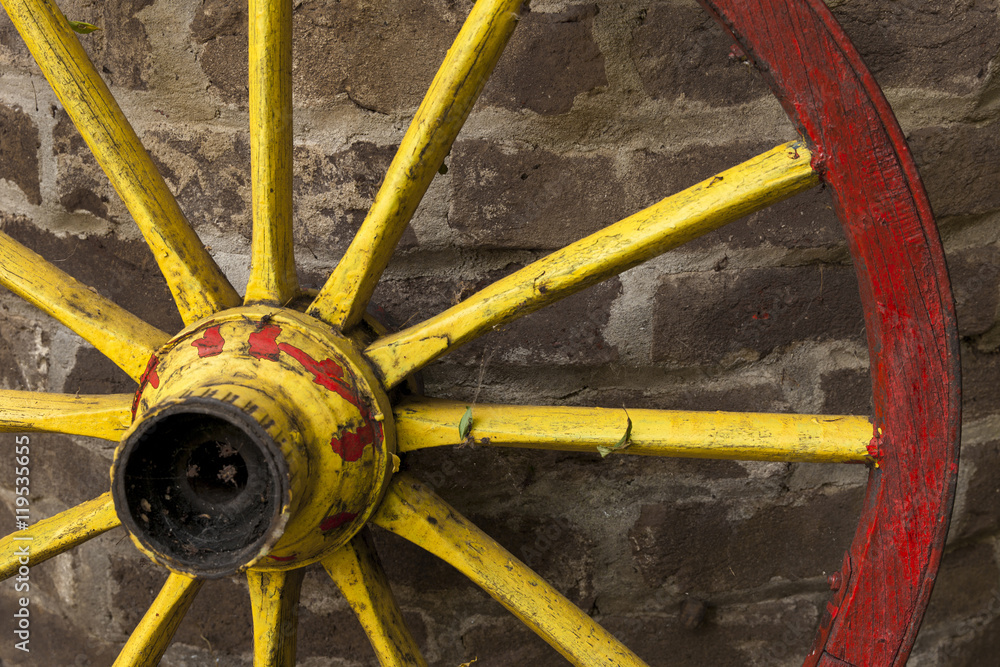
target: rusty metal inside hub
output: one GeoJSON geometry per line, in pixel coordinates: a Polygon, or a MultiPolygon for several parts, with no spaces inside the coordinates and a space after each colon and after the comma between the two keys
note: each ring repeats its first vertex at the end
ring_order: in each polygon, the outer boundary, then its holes
{"type": "Polygon", "coordinates": [[[222,576],[234,572],[255,555],[273,537],[285,494],[284,462],[273,445],[269,446],[267,434],[238,410],[221,401],[195,400],[173,406],[147,419],[127,440],[122,451],[121,472],[113,483],[116,506],[127,508],[122,517],[131,533],[178,568],[200,576],[222,576]]]}

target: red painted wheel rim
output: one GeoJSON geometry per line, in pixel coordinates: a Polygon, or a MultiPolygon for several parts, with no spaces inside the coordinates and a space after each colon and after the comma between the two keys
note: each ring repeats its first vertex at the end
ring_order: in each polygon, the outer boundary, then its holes
{"type": "Polygon", "coordinates": [[[960,368],[954,308],[940,240],[921,181],[901,131],[881,91],[845,34],[821,0],[700,0],[757,66],[814,152],[814,167],[832,191],[834,206],[844,228],[858,278],[868,335],[877,434],[870,448],[880,463],[870,471],[862,518],[839,575],[841,582],[826,610],[806,665],[900,665],[906,662],[929,597],[944,544],[956,484],[960,419],[960,368]]]}

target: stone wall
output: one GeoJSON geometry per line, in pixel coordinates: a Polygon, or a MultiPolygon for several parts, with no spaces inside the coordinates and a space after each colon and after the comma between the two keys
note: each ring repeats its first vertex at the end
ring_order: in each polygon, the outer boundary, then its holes
{"type": "MultiPolygon", "coordinates": [[[[698,6],[686,0],[533,0],[491,80],[405,235],[374,299],[384,318],[397,324],[418,322],[536,258],[795,135],[795,131],[755,72],[729,54],[731,43],[698,6]]],[[[866,478],[862,467],[587,456],[477,447],[410,454],[403,463],[653,665],[794,665],[805,655],[834,572],[854,532],[866,478]]],[[[862,312],[850,259],[826,193],[816,190],[743,220],[471,343],[423,372],[427,394],[473,401],[816,413],[869,414],[871,396],[862,312]]],[[[964,371],[962,465],[948,550],[910,665],[983,665],[1000,652],[1000,188],[1000,68],[1000,21],[995,0],[830,0],[829,4],[886,91],[918,160],[943,236],[958,306],[964,371]]],[[[318,288],[355,233],[422,94],[472,3],[467,0],[295,0],[295,248],[302,284],[318,288]]],[[[234,0],[62,0],[66,15],[103,28],[81,39],[211,252],[237,287],[247,282],[250,235],[245,4],[234,0]]],[[[175,332],[181,323],[137,230],[5,17],[0,18],[0,224],[3,230],[153,324],[175,332]]],[[[30,657],[12,649],[13,584],[0,586],[0,664],[108,665],[164,580],[118,529],[31,570],[33,635],[30,657]]],[[[563,665],[558,655],[449,567],[389,534],[376,532],[376,541],[407,620],[432,665],[563,665]]],[[[76,393],[130,392],[132,383],[92,348],[5,291],[0,294],[0,387],[76,393]]],[[[245,581],[237,577],[207,583],[163,660],[164,665],[250,665],[252,637],[245,581]]],[[[82,438],[32,435],[35,517],[54,513],[105,491],[112,445],[82,438]]],[[[308,571],[298,632],[300,663],[316,667],[376,664],[361,628],[322,570],[308,571]]],[[[13,529],[13,473],[2,462],[0,533],[13,529]]],[[[0,456],[13,459],[14,436],[0,437],[0,456]]]]}

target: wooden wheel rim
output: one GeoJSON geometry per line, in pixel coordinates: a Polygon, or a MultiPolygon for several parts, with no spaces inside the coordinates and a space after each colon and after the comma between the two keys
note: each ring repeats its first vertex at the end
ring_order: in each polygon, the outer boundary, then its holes
{"type": "Polygon", "coordinates": [[[960,369],[956,320],[943,252],[927,198],[904,136],[879,87],[830,11],[820,0],[699,0],[735,39],[761,72],[814,152],[813,165],[830,187],[856,269],[867,329],[873,385],[875,435],[870,450],[880,465],[871,469],[861,520],[841,571],[830,580],[837,590],[828,605],[806,665],[905,664],[927,605],[944,545],[956,485],[960,420],[960,369]],[[783,35],[810,36],[786,40],[783,35]]]}

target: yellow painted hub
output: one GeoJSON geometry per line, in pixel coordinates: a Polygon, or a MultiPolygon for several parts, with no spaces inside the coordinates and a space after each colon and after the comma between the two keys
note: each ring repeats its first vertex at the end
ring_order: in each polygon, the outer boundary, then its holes
{"type": "Polygon", "coordinates": [[[116,511],[139,548],[155,561],[175,571],[206,577],[223,576],[248,568],[275,570],[299,567],[319,559],[345,543],[365,524],[380,500],[393,469],[395,440],[389,401],[353,343],[316,320],[293,310],[249,307],[229,310],[188,327],[150,358],[133,406],[134,420],[117,449],[111,475],[116,511]]]}

